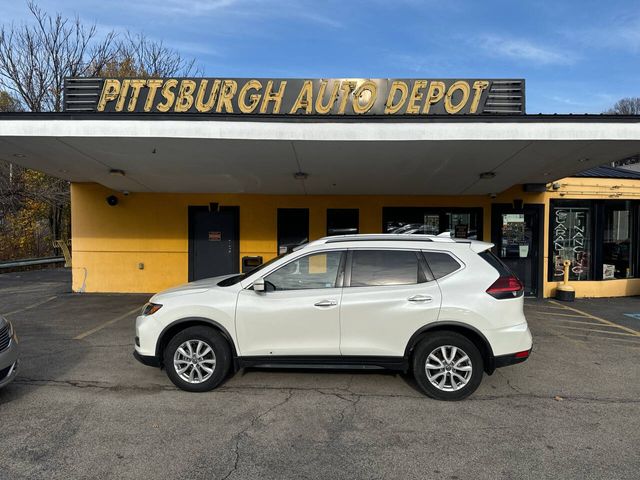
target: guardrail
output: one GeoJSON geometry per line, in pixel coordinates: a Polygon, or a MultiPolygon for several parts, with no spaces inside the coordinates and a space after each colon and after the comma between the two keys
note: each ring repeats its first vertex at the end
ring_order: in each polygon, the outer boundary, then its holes
{"type": "Polygon", "coordinates": [[[0,262],[0,270],[5,269],[27,266],[46,265],[46,264],[61,263],[65,262],[65,256],[59,256],[57,257],[47,257],[37,258],[6,261],[0,262]]]}

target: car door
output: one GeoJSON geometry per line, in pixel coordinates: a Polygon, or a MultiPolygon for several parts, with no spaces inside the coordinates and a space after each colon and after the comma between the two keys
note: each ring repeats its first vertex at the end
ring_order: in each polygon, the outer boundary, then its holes
{"type": "Polygon", "coordinates": [[[264,277],[266,292],[256,292],[251,289],[244,289],[239,293],[236,311],[236,326],[240,356],[300,356],[339,355],[340,322],[339,309],[346,252],[341,250],[313,253],[294,259],[264,277]]]}
{"type": "Polygon", "coordinates": [[[419,251],[391,249],[355,249],[349,251],[345,275],[345,286],[340,307],[341,333],[340,351],[342,355],[365,356],[402,356],[410,337],[423,325],[437,321],[441,303],[441,294],[439,286],[432,276],[419,251]]]}

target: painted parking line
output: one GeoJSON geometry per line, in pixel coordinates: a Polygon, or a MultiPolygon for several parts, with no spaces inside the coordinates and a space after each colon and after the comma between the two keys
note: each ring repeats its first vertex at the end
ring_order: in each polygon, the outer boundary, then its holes
{"type": "MultiPolygon", "coordinates": [[[[595,322],[588,322],[571,319],[562,318],[561,320],[559,317],[558,321],[563,322],[567,322],[584,325],[596,326],[610,328],[617,328],[617,327],[595,322]]],[[[580,317],[578,318],[583,318],[588,319],[588,317],[580,317]]]]}
{"type": "Polygon", "coordinates": [[[534,305],[526,304],[525,302],[525,308],[530,308],[534,309],[538,311],[542,311],[537,309],[541,308],[544,309],[560,310],[564,310],[566,308],[563,306],[559,306],[561,307],[556,306],[546,305],[534,305]]]}
{"type": "Polygon", "coordinates": [[[87,331],[80,334],[73,338],[75,340],[80,340],[101,330],[108,326],[113,324],[128,317],[133,314],[140,311],[140,307],[136,307],[130,311],[120,316],[103,323],[87,331]]]}
{"type": "Polygon", "coordinates": [[[52,296],[43,300],[19,309],[14,310],[6,313],[1,314],[6,317],[18,313],[24,312],[42,305],[51,301],[57,298],[57,296],[52,296]]]}
{"type": "Polygon", "coordinates": [[[638,337],[639,335],[623,332],[618,332],[603,330],[593,329],[581,327],[575,327],[563,325],[556,325],[556,328],[569,329],[592,332],[608,334],[609,335],[620,335],[625,336],[638,337]]]}
{"type": "Polygon", "coordinates": [[[604,336],[589,334],[582,334],[575,332],[567,332],[561,336],[564,338],[570,339],[581,342],[587,339],[593,339],[595,335],[599,339],[604,339],[611,342],[622,344],[626,346],[632,346],[640,348],[640,339],[636,339],[635,337],[628,338],[614,337],[604,336]]]}
{"type": "Polygon", "coordinates": [[[590,318],[583,315],[579,314],[566,314],[554,312],[543,312],[541,311],[537,313],[539,313],[545,315],[551,315],[555,317],[559,316],[563,317],[584,318],[590,318]]]}
{"type": "Polygon", "coordinates": [[[625,326],[623,326],[600,317],[596,316],[575,308],[566,306],[559,303],[553,300],[548,300],[549,302],[559,306],[561,306],[570,311],[581,314],[584,317],[592,319],[602,323],[602,324],[617,328],[626,332],[634,336],[640,337],[640,332],[625,326]]]}

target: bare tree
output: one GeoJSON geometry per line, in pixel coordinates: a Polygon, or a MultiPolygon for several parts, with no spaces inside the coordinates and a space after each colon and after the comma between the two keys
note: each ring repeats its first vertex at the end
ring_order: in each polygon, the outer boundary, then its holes
{"type": "Polygon", "coordinates": [[[603,113],[609,114],[628,115],[640,115],[640,97],[627,97],[621,99],[615,103],[613,107],[603,113]]]}
{"type": "MultiPolygon", "coordinates": [[[[7,212],[15,211],[20,204],[19,200],[20,196],[17,191],[19,183],[18,181],[21,177],[24,169],[10,162],[0,161],[0,216],[4,216],[7,212]]],[[[11,112],[18,112],[23,110],[22,105],[18,99],[5,91],[0,91],[0,113],[11,112]]]]}
{"type": "Polygon", "coordinates": [[[120,36],[113,30],[98,38],[95,24],[87,26],[81,23],[79,16],[71,19],[58,14],[52,15],[41,9],[34,1],[30,0],[27,5],[33,19],[32,23],[4,25],[0,28],[0,86],[17,98],[31,111],[62,111],[64,78],[69,77],[96,77],[108,75],[128,76],[187,76],[197,71],[194,59],[187,59],[177,51],[166,46],[162,41],[152,40],[142,33],[126,32],[120,36]]]}
{"type": "Polygon", "coordinates": [[[73,19],[66,18],[59,14],[51,15],[40,8],[32,0],[27,5],[34,21],[30,24],[3,26],[0,30],[0,78],[4,87],[22,100],[30,111],[62,111],[62,93],[65,77],[74,76],[93,76],[95,72],[115,56],[114,48],[115,32],[108,32],[100,41],[96,37],[96,25],[84,26],[77,16],[73,19]]]}
{"type": "MultiPolygon", "coordinates": [[[[606,114],[627,115],[640,115],[640,97],[625,97],[616,102],[613,107],[605,111],[606,114]]],[[[623,167],[640,163],[640,155],[634,155],[623,159],[610,163],[612,167],[623,167]]]]}
{"type": "MultiPolygon", "coordinates": [[[[96,25],[83,25],[78,16],[70,18],[44,11],[32,0],[28,0],[27,7],[32,17],[31,23],[0,25],[0,112],[26,110],[34,112],[61,111],[63,107],[63,90],[65,77],[134,76],[187,76],[195,71],[195,60],[186,58],[160,41],[152,40],[142,34],[108,32],[98,37],[96,25]]],[[[29,222],[48,224],[50,240],[69,236],[69,182],[6,163],[0,166],[0,230],[8,225],[6,219],[12,216],[29,222]]],[[[9,244],[6,234],[15,228],[0,232],[0,246],[9,244]]],[[[0,255],[14,255],[0,248],[0,255]]],[[[40,248],[24,250],[32,252],[40,248]]]]}
{"type": "Polygon", "coordinates": [[[153,77],[180,76],[188,76],[199,70],[195,68],[195,59],[186,59],[177,51],[166,46],[163,41],[155,41],[150,39],[143,33],[135,34],[127,31],[118,42],[117,60],[121,63],[128,62],[135,75],[153,77]]]}

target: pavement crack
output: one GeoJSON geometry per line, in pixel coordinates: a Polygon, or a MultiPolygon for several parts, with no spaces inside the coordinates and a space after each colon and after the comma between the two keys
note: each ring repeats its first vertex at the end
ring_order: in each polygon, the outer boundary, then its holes
{"type": "MultiPolygon", "coordinates": [[[[313,392],[323,395],[330,395],[349,403],[347,407],[352,406],[354,410],[362,398],[381,399],[411,399],[421,401],[430,401],[427,397],[423,395],[361,393],[347,391],[343,388],[327,389],[322,388],[253,386],[232,386],[215,389],[211,394],[227,394],[266,391],[279,391],[288,392],[285,400],[269,408],[252,419],[249,429],[259,420],[275,409],[288,402],[295,392],[313,392]]],[[[180,391],[177,387],[170,385],[157,384],[143,385],[123,385],[104,382],[73,380],[41,379],[18,376],[13,383],[17,385],[87,389],[96,389],[115,392],[138,392],[142,393],[170,391],[180,391]]],[[[562,397],[563,403],[572,402],[612,404],[640,404],[640,398],[621,398],[569,395],[561,393],[540,394],[525,392],[509,384],[513,393],[507,394],[488,395],[476,394],[470,397],[465,401],[474,402],[491,400],[528,398],[540,400],[553,400],[557,396],[562,397]]]]}
{"type": "Polygon", "coordinates": [[[265,417],[276,409],[286,404],[292,397],[294,393],[293,389],[288,389],[287,395],[284,400],[273,405],[264,411],[254,416],[246,427],[236,434],[233,452],[234,456],[234,460],[232,468],[222,477],[222,480],[226,480],[237,471],[240,463],[241,453],[240,445],[243,439],[251,429],[253,429],[259,420],[265,417]]]}
{"type": "Polygon", "coordinates": [[[498,370],[496,373],[497,373],[505,380],[506,384],[510,389],[519,394],[523,394],[524,392],[511,383],[511,382],[503,373],[498,370]]]}
{"type": "Polygon", "coordinates": [[[148,385],[144,386],[130,385],[121,385],[104,382],[93,382],[77,380],[38,379],[23,377],[17,377],[14,381],[16,385],[67,387],[85,389],[96,389],[108,391],[119,392],[133,391],[140,392],[176,391],[177,387],[165,385],[148,385]]]}
{"type": "Polygon", "coordinates": [[[398,398],[421,399],[425,399],[425,395],[391,394],[359,393],[348,390],[343,387],[328,388],[314,387],[274,387],[266,385],[243,385],[241,386],[226,386],[215,391],[224,391],[228,392],[239,391],[257,391],[264,390],[268,391],[277,390],[289,390],[303,392],[315,392],[324,395],[328,395],[335,396],[344,400],[347,400],[346,396],[355,396],[371,398],[398,398]]]}

